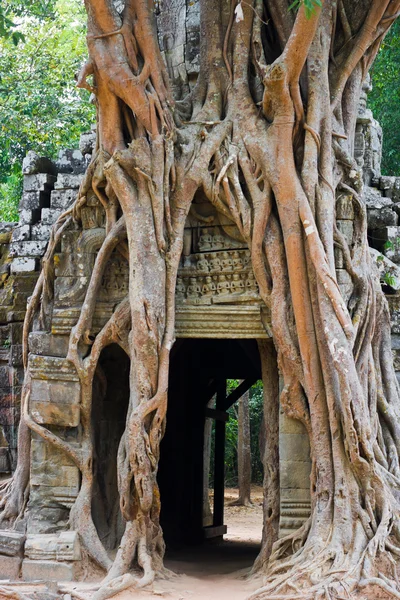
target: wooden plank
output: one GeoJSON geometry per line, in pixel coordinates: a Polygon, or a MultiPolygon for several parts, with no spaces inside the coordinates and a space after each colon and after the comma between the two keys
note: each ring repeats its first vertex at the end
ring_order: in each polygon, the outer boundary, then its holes
{"type": "Polygon", "coordinates": [[[222,421],[227,422],[229,419],[229,414],[224,411],[219,410],[210,408],[206,408],[205,415],[207,419],[207,417],[213,419],[217,421],[222,421]]]}
{"type": "MultiPolygon", "coordinates": [[[[225,442],[226,426],[225,421],[217,420],[215,424],[215,450],[214,454],[215,458],[214,471],[214,500],[213,523],[214,527],[222,526],[224,519],[224,499],[225,455],[225,442]]],[[[220,379],[217,393],[216,410],[223,410],[224,403],[226,398],[226,379],[220,379]]]]}
{"type": "Polygon", "coordinates": [[[221,407],[221,410],[227,411],[244,393],[248,391],[251,386],[254,385],[259,378],[254,375],[253,377],[245,379],[229,396],[225,398],[223,403],[221,407]]]}
{"type": "Polygon", "coordinates": [[[207,539],[215,538],[216,537],[220,537],[227,533],[227,526],[225,525],[221,525],[216,527],[212,526],[209,526],[204,528],[204,537],[207,539]]]}

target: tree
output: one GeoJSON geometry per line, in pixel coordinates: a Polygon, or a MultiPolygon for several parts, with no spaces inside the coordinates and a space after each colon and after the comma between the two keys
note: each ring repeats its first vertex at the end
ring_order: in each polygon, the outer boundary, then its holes
{"type": "Polygon", "coordinates": [[[383,143],[382,170],[385,175],[399,175],[400,153],[400,133],[397,125],[400,117],[400,91],[399,87],[400,73],[400,22],[397,20],[386,37],[378,54],[372,70],[372,79],[373,89],[369,96],[368,101],[376,119],[380,122],[383,132],[383,143]]]}
{"type": "Polygon", "coordinates": [[[249,405],[249,390],[238,400],[238,425],[237,448],[238,472],[238,480],[239,496],[237,500],[232,503],[233,505],[248,506],[252,506],[251,497],[252,466],[251,447],[250,414],[249,405]]]}
{"type": "Polygon", "coordinates": [[[67,454],[81,470],[81,488],[70,518],[72,527],[79,530],[88,553],[109,572],[96,598],[103,598],[119,585],[145,585],[163,570],[164,541],[159,523],[160,504],[156,476],[167,405],[169,354],[174,341],[175,286],[185,223],[195,193],[200,189],[223,215],[234,223],[251,251],[252,265],[264,302],[271,308],[273,335],[284,385],[280,400],[287,414],[303,422],[310,436],[312,513],[308,522],[292,536],[276,541],[266,569],[266,583],[252,598],[326,598],[350,596],[356,589],[376,584],[396,598],[400,593],[385,563],[400,553],[399,501],[400,397],[392,364],[388,307],[369,257],[361,176],[352,155],[357,109],[362,83],[383,38],[399,11],[400,0],[304,1],[295,14],[284,0],[249,1],[201,0],[201,39],[199,80],[184,102],[174,102],[167,71],[160,53],[148,0],[127,0],[121,17],[110,0],[87,0],[89,59],[78,82],[97,96],[99,144],[74,206],[56,222],[35,292],[30,301],[24,329],[24,356],[26,362],[28,330],[39,308],[43,328],[48,327],[53,285],[52,255],[62,234],[79,215],[90,189],[95,192],[105,209],[107,234],[97,258],[79,320],[71,333],[68,358],[75,365],[82,387],[81,417],[82,443],[80,450],[36,422],[28,412],[30,377],[28,370],[24,385],[19,469],[3,497],[3,518],[14,519],[24,507],[30,429],[67,454]],[[93,449],[90,418],[92,385],[101,348],[113,341],[122,346],[131,357],[130,404],[118,456],[118,475],[121,511],[127,526],[114,561],[109,560],[91,519],[93,449]],[[90,331],[97,292],[110,252],[117,247],[129,262],[129,294],[93,341],[90,331]],[[335,199],[355,210],[354,235],[350,244],[335,226],[335,199]],[[335,276],[334,245],[340,249],[355,290],[349,299],[343,299],[335,276]],[[142,579],[124,576],[134,558],[143,570],[142,579]],[[81,340],[92,345],[89,355],[82,355],[81,340]]]}
{"type": "Polygon", "coordinates": [[[13,44],[11,36],[0,37],[0,219],[5,220],[18,220],[18,204],[22,190],[22,176],[21,163],[28,150],[33,150],[47,157],[56,158],[59,150],[68,147],[76,147],[81,133],[88,130],[95,120],[95,108],[91,103],[82,101],[88,99],[88,92],[76,89],[74,75],[78,73],[86,55],[84,9],[79,0],[58,0],[54,2],[7,2],[3,11],[17,24],[13,30],[22,36],[17,46],[13,44]]]}

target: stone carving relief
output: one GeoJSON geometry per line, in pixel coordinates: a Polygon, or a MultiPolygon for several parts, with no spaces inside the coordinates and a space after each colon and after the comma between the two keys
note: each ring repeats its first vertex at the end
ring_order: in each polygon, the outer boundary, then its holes
{"type": "MultiPolygon", "coordinates": [[[[180,269],[177,281],[176,296],[178,304],[222,304],[226,303],[233,304],[244,302],[261,302],[258,292],[258,287],[251,266],[249,250],[232,250],[196,253],[190,257],[191,261],[189,266],[184,266],[180,269]]],[[[203,248],[213,244],[223,245],[224,239],[213,240],[216,236],[211,237],[207,233],[203,233],[203,248]]]]}

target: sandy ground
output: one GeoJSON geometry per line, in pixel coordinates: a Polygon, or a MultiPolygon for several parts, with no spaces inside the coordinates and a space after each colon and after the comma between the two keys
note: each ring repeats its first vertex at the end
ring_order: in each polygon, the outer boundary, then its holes
{"type": "MultiPolygon", "coordinates": [[[[141,590],[130,589],[113,596],[113,600],[159,600],[163,597],[167,600],[245,600],[251,592],[260,587],[262,583],[260,579],[246,578],[260,547],[262,527],[262,488],[253,487],[252,492],[253,506],[248,508],[228,505],[237,498],[237,489],[227,489],[225,495],[225,520],[228,530],[222,543],[209,543],[199,547],[188,548],[179,552],[167,552],[165,564],[175,575],[169,580],[156,581],[151,589],[141,590]]],[[[88,600],[93,596],[93,585],[99,581],[93,575],[85,582],[62,583],[63,594],[57,591],[57,584],[31,584],[27,583],[13,584],[8,589],[12,588],[22,594],[24,598],[30,600],[38,597],[35,592],[44,593],[43,597],[61,600],[74,600],[73,590],[88,600]]],[[[388,595],[379,588],[372,586],[367,593],[359,592],[353,595],[353,600],[390,600],[388,595]]],[[[0,600],[9,600],[9,596],[2,594],[0,581],[0,600]]]]}
{"type": "MultiPolygon", "coordinates": [[[[253,508],[228,506],[230,502],[237,498],[237,489],[226,489],[225,521],[228,531],[222,543],[211,543],[177,552],[166,554],[165,566],[176,574],[171,580],[155,582],[152,590],[128,590],[115,596],[114,600],[145,600],[165,598],[169,600],[244,600],[255,589],[259,586],[255,580],[248,581],[244,575],[252,565],[260,547],[262,527],[262,487],[252,489],[253,508]]],[[[85,593],[85,588],[90,588],[90,583],[85,584],[63,584],[70,589],[74,587],[89,597],[89,590],[85,593]]]]}

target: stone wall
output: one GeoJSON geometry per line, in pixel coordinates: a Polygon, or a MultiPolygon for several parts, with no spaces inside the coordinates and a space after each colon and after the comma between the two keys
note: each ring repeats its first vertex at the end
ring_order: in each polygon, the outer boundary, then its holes
{"type": "Polygon", "coordinates": [[[57,161],[53,162],[30,151],[23,163],[24,182],[22,195],[19,207],[19,223],[0,223],[0,477],[8,476],[11,471],[15,469],[17,453],[17,432],[20,415],[20,400],[23,381],[22,348],[22,328],[28,299],[32,292],[39,275],[40,262],[47,245],[52,225],[60,214],[74,201],[83,175],[90,159],[95,137],[94,131],[81,136],[80,149],[62,151],[57,161]]]}
{"type": "MultiPolygon", "coordinates": [[[[10,473],[16,465],[16,436],[20,413],[20,400],[23,377],[22,358],[22,326],[28,300],[39,274],[40,262],[48,241],[52,224],[74,201],[93,148],[94,132],[83,135],[79,150],[63,151],[55,163],[30,152],[24,162],[24,189],[20,205],[20,222],[0,224],[0,477],[10,473]]],[[[70,441],[79,443],[79,385],[75,371],[66,360],[68,336],[78,317],[96,252],[104,237],[101,207],[94,196],[82,211],[82,228],[73,228],[65,233],[55,257],[55,304],[50,332],[43,332],[35,323],[30,338],[32,385],[30,409],[36,420],[70,441]]],[[[238,337],[258,337],[269,334],[268,319],[263,317],[261,304],[248,262],[247,250],[241,247],[235,248],[214,222],[212,236],[205,226],[196,221],[200,213],[209,209],[196,199],[197,217],[190,222],[190,237],[184,245],[189,249],[183,260],[177,290],[179,335],[185,336],[190,328],[190,337],[207,337],[204,314],[210,314],[211,330],[216,328],[211,316],[221,322],[221,311],[230,315],[225,320],[238,337]],[[233,315],[240,315],[240,332],[234,322],[233,315]],[[201,320],[202,331],[196,331],[201,320]],[[238,308],[238,300],[246,302],[238,308]],[[214,269],[214,260],[221,261],[214,269]]],[[[39,568],[53,572],[55,578],[76,576],[74,563],[79,560],[79,543],[73,538],[74,557],[66,552],[62,531],[67,528],[68,514],[79,489],[79,471],[64,454],[57,452],[33,434],[32,450],[31,489],[27,522],[22,525],[27,528],[23,574],[28,579],[36,576],[39,568]]],[[[365,186],[363,199],[368,213],[371,252],[381,273],[392,312],[393,349],[396,368],[400,369],[400,250],[400,178],[382,177],[380,172],[381,130],[362,98],[357,124],[355,157],[363,172],[365,186]]],[[[302,425],[282,415],[280,424],[281,484],[281,534],[297,528],[310,513],[309,481],[310,469],[308,437],[302,425]]],[[[103,280],[94,317],[94,330],[98,329],[111,314],[113,306],[127,294],[127,268],[114,256],[103,280]]],[[[162,42],[167,64],[173,71],[176,85],[190,88],[192,75],[196,74],[196,57],[190,55],[190,43],[182,55],[183,40],[177,23],[175,30],[164,33],[162,42]]],[[[8,559],[0,561],[0,575],[21,567],[21,534],[4,533],[0,533],[0,554],[8,554],[4,549],[9,544],[8,559]]],[[[353,202],[344,191],[338,198],[336,208],[338,228],[351,245],[353,235],[353,202]]],[[[346,298],[352,293],[352,282],[344,267],[340,252],[335,252],[338,281],[346,298]]],[[[187,35],[198,35],[189,29],[191,10],[182,2],[187,35]]]]}

